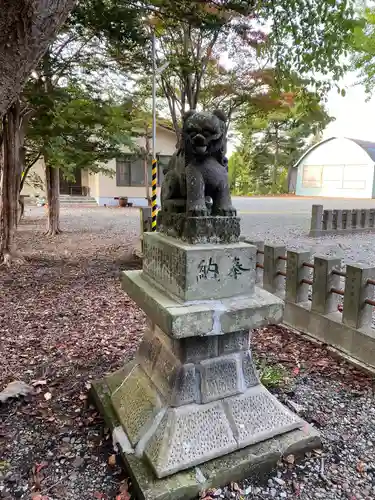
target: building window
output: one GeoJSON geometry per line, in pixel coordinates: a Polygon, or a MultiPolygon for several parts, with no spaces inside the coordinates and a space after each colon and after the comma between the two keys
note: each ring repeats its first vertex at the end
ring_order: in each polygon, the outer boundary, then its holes
{"type": "Polygon", "coordinates": [[[367,174],[366,168],[360,165],[347,165],[344,167],[343,184],[343,189],[352,189],[361,190],[366,188],[366,172],[367,174]]]}
{"type": "MultiPolygon", "coordinates": [[[[144,186],[144,172],[143,159],[139,157],[129,155],[122,158],[116,159],[116,185],[121,187],[138,186],[144,186]]],[[[149,169],[149,175],[151,175],[150,168],[149,169]]]]}
{"type": "Polygon", "coordinates": [[[342,188],[343,178],[343,173],[344,169],[343,165],[325,165],[323,168],[322,183],[325,188],[340,189],[342,188]]]}
{"type": "MultiPolygon", "coordinates": [[[[116,160],[116,186],[137,187],[145,186],[144,161],[142,158],[131,156],[130,155],[116,160]]],[[[165,155],[158,155],[158,175],[157,182],[160,187],[164,177],[163,170],[170,160],[171,156],[165,155]]],[[[150,187],[152,183],[152,162],[150,161],[148,165],[148,180],[150,187]]]]}
{"type": "Polygon", "coordinates": [[[131,161],[130,159],[116,159],[116,185],[119,186],[129,186],[130,184],[131,161]]]}
{"type": "Polygon", "coordinates": [[[164,179],[164,176],[163,169],[165,169],[172,157],[171,155],[158,155],[157,159],[158,161],[158,184],[160,187],[164,179]]]}
{"type": "Polygon", "coordinates": [[[323,166],[308,165],[303,167],[303,174],[302,181],[303,187],[310,188],[318,188],[322,187],[322,178],[323,166]]]}

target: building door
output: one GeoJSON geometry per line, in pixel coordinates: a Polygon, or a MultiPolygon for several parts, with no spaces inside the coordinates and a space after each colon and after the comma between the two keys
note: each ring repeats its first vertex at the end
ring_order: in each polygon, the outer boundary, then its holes
{"type": "Polygon", "coordinates": [[[64,177],[62,172],[60,168],[60,194],[73,195],[82,195],[82,177],[80,168],[76,168],[74,173],[75,177],[75,180],[68,179],[64,178],[64,177]]]}
{"type": "Polygon", "coordinates": [[[295,193],[296,191],[297,178],[298,168],[291,166],[290,168],[289,166],[288,177],[288,192],[291,193],[295,193]]]}

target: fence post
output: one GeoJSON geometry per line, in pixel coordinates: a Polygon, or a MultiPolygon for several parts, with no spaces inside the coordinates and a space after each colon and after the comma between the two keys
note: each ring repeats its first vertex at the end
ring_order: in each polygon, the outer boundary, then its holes
{"type": "Polygon", "coordinates": [[[324,210],[323,221],[323,229],[328,231],[332,231],[333,227],[333,211],[331,210],[324,210]]]}
{"type": "Polygon", "coordinates": [[[289,251],[288,249],[287,254],[286,283],[286,300],[293,303],[308,302],[308,285],[302,282],[303,279],[309,280],[309,268],[302,265],[306,262],[309,262],[311,254],[309,251],[303,250],[289,251]]]}
{"type": "Polygon", "coordinates": [[[341,259],[330,257],[314,257],[314,275],[312,289],[312,301],[311,310],[321,314],[326,314],[337,311],[338,299],[338,295],[330,293],[332,288],[339,288],[340,284],[340,276],[333,274],[332,271],[340,269],[341,259]]]}
{"type": "Polygon", "coordinates": [[[357,209],[353,211],[354,221],[354,229],[360,229],[362,226],[362,209],[357,209]]]}
{"type": "Polygon", "coordinates": [[[373,293],[374,289],[373,285],[367,283],[367,279],[374,279],[375,275],[375,268],[369,266],[358,264],[346,265],[346,271],[345,290],[343,310],[342,320],[344,324],[357,329],[362,327],[371,326],[372,318],[372,306],[364,302],[368,298],[373,298],[373,293]]]}
{"type": "MultiPolygon", "coordinates": [[[[264,241],[259,240],[255,240],[245,239],[245,243],[247,243],[256,246],[257,250],[256,261],[256,263],[261,265],[264,266],[264,241]],[[258,252],[262,252],[263,253],[258,253],[258,252]]],[[[262,283],[263,281],[263,269],[257,267],[256,270],[256,283],[262,283]]]]}
{"type": "Polygon", "coordinates": [[[364,212],[364,228],[369,228],[370,226],[370,209],[365,209],[364,212]]]}
{"type": "Polygon", "coordinates": [[[151,207],[140,207],[141,228],[141,233],[151,231],[151,225],[149,224],[149,220],[151,216],[151,207]]]}
{"type": "Polygon", "coordinates": [[[342,210],[337,210],[336,213],[336,228],[339,229],[343,229],[342,212],[342,210]]]}
{"type": "Polygon", "coordinates": [[[286,250],[285,246],[269,245],[264,245],[264,263],[263,284],[263,288],[271,293],[276,293],[282,291],[284,288],[284,282],[283,277],[277,273],[284,272],[285,266],[285,260],[278,259],[281,257],[285,257],[286,250]]]}
{"type": "Polygon", "coordinates": [[[333,213],[333,229],[339,230],[342,229],[342,210],[334,210],[333,213]]]}
{"type": "Polygon", "coordinates": [[[370,221],[369,225],[372,229],[373,228],[375,227],[375,211],[374,209],[370,209],[370,221]]]}
{"type": "Polygon", "coordinates": [[[346,225],[345,229],[351,230],[352,228],[353,214],[352,210],[346,210],[346,225]]]}
{"type": "Polygon", "coordinates": [[[321,233],[323,226],[323,205],[312,205],[311,221],[310,232],[310,236],[319,236],[321,233]]]}

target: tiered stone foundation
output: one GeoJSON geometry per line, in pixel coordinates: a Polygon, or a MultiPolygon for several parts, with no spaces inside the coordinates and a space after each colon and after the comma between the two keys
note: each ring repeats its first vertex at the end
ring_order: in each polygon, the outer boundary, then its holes
{"type": "Polygon", "coordinates": [[[94,385],[94,395],[114,432],[114,439],[119,445],[142,498],[192,498],[204,486],[222,484],[227,478],[218,459],[225,456],[226,468],[232,461],[233,473],[242,476],[249,474],[254,461],[266,464],[277,461],[278,456],[274,449],[275,439],[279,440],[279,454],[292,445],[294,453],[319,444],[318,435],[302,420],[277,401],[259,381],[252,359],[249,341],[249,331],[255,328],[281,322],[284,303],[275,296],[255,286],[256,247],[242,242],[193,244],[158,233],[144,233],[143,271],[125,271],[122,276],[122,287],[147,315],[148,325],[135,360],[121,371],[94,385]],[[203,474],[206,484],[202,484],[202,475],[190,474],[193,467],[208,463],[216,464],[217,469],[210,479],[203,474]],[[269,452],[260,460],[253,445],[263,442],[268,443],[269,452]],[[174,495],[168,493],[171,480],[175,486],[174,495]],[[184,477],[184,490],[177,484],[184,477]],[[134,470],[135,460],[140,471],[134,470]],[[239,465],[239,450],[243,450],[239,465]],[[185,488],[188,477],[189,488],[185,488]]]}

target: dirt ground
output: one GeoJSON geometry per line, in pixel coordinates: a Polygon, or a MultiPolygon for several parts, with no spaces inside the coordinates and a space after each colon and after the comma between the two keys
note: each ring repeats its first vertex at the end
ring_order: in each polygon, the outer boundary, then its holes
{"type": "MultiPolygon", "coordinates": [[[[91,381],[115,370],[135,353],[145,321],[144,315],[120,288],[119,271],[140,266],[131,255],[139,234],[139,219],[136,209],[62,208],[62,235],[49,239],[44,238],[44,209],[29,209],[17,235],[17,248],[26,259],[25,265],[0,270],[0,391],[12,381],[20,380],[34,387],[34,393],[18,399],[10,399],[0,405],[0,499],[67,500],[129,500],[127,478],[113,449],[112,441],[100,415],[88,404],[87,397],[91,381]]],[[[306,457],[300,465],[293,460],[281,465],[264,484],[257,484],[250,479],[242,484],[207,492],[205,498],[266,499],[270,498],[333,499],[339,498],[358,499],[375,498],[375,408],[371,378],[332,357],[324,346],[314,345],[279,326],[255,332],[253,336],[253,351],[270,366],[283,366],[283,385],[275,390],[277,397],[286,404],[298,409],[306,420],[316,426],[322,434],[324,449],[306,457]]]]}
{"type": "Polygon", "coordinates": [[[100,416],[86,404],[90,381],[120,367],[136,351],[145,318],[120,288],[119,270],[140,265],[132,257],[132,250],[137,240],[138,230],[137,213],[121,209],[62,209],[62,235],[52,239],[46,239],[43,234],[44,228],[43,211],[35,209],[22,222],[17,235],[17,248],[26,259],[25,265],[0,270],[0,389],[15,380],[21,380],[35,387],[35,394],[19,400],[10,400],[0,406],[0,498],[30,498],[32,491],[39,491],[49,498],[68,499],[114,498],[123,477],[121,469],[107,461],[114,452],[100,416]]]}

